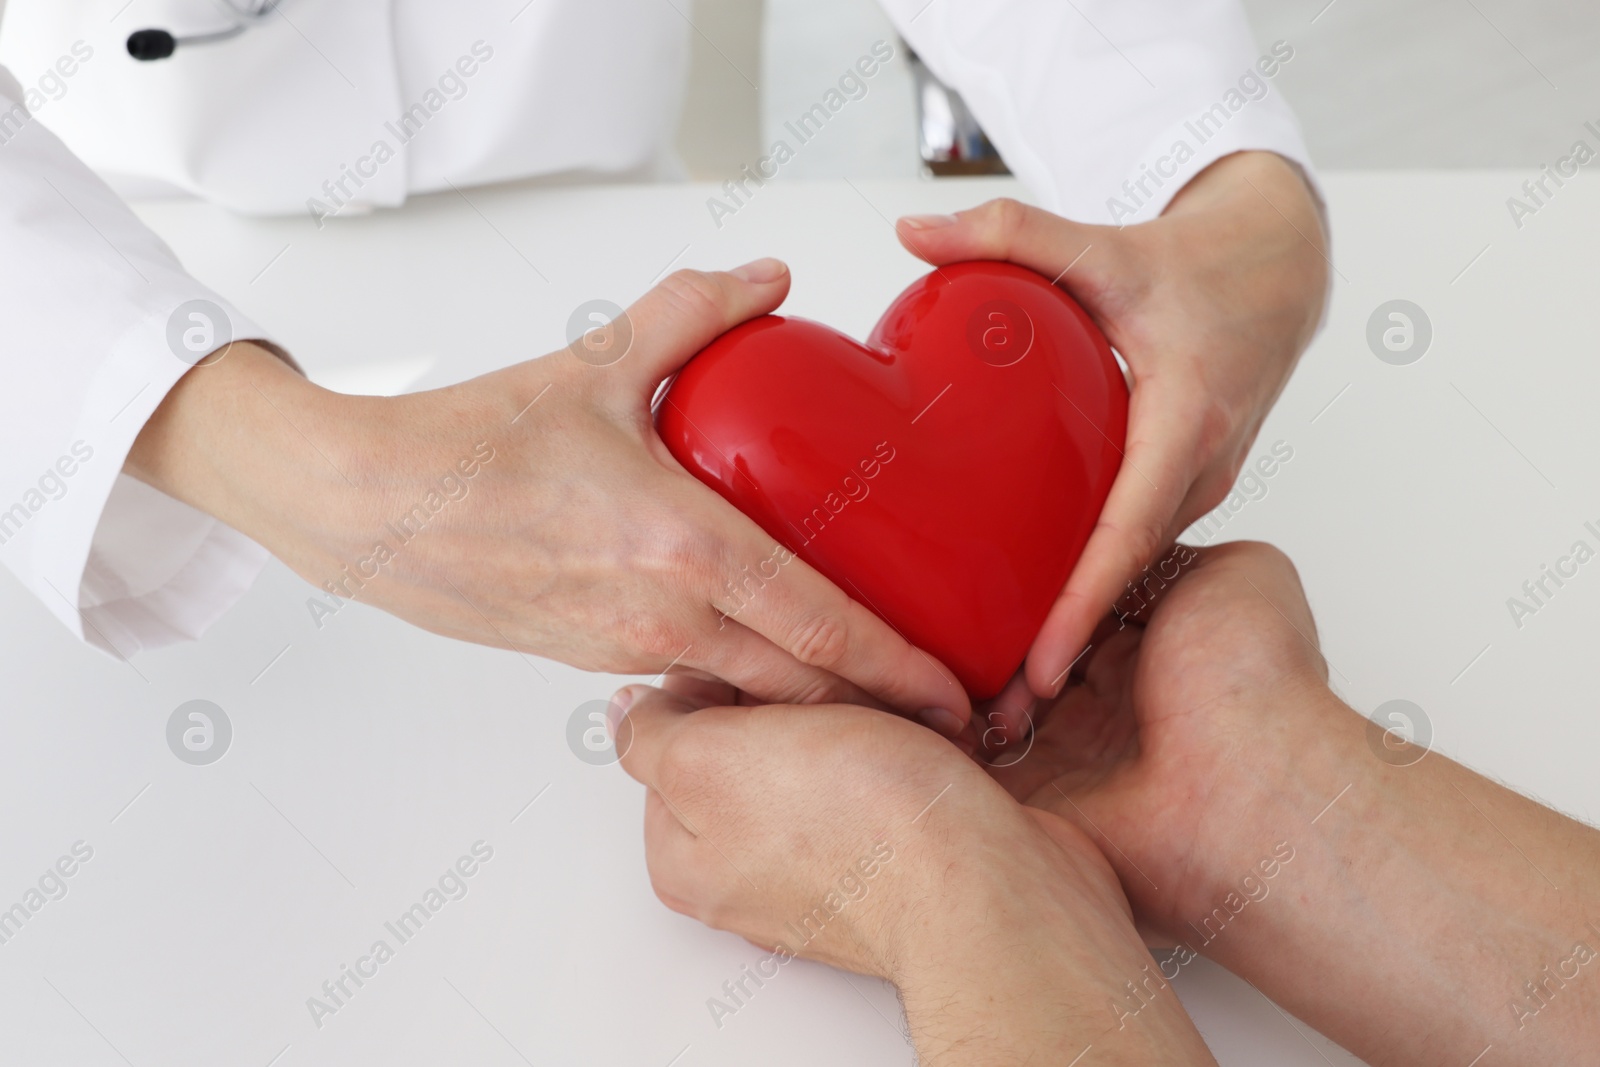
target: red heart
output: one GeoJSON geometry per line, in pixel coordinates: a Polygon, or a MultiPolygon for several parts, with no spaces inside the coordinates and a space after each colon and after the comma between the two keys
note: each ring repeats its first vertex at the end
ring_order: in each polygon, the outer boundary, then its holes
{"type": "MultiPolygon", "coordinates": [[[[865,345],[810,320],[765,315],[719,337],[682,370],[658,407],[658,432],[676,459],[799,557],[950,668],[975,700],[996,695],[1018,667],[1083,549],[1119,468],[1127,418],[1127,386],[1106,340],[1084,311],[1062,290],[1031,271],[999,262],[967,262],[939,268],[909,286],[884,313],[865,345]]],[[[751,562],[727,592],[733,617],[778,575],[782,558],[751,562]]]]}

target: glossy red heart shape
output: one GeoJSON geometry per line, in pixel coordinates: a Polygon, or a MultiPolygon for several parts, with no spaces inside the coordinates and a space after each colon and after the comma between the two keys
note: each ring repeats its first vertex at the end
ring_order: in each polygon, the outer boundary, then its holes
{"type": "MultiPolygon", "coordinates": [[[[949,667],[975,700],[994,696],[1017,669],[1082,551],[1120,467],[1129,400],[1125,380],[1102,333],[1071,297],[1043,276],[1003,262],[964,262],[935,270],[912,284],[888,308],[864,345],[820,323],[771,315],[749,321],[718,338],[683,368],[657,408],[657,431],[678,461],[799,557],[949,667]]],[[[731,617],[777,575],[778,563],[751,561],[750,580],[728,587],[731,617]]]]}

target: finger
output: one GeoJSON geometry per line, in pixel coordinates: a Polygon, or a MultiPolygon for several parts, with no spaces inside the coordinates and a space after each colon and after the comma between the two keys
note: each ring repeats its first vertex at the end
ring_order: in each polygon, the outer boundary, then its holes
{"type": "Polygon", "coordinates": [[[1025,673],[1019,670],[1008,682],[999,694],[975,711],[975,721],[981,719],[982,725],[978,735],[987,756],[1006,752],[1011,745],[1025,738],[1032,725],[1034,711],[1037,700],[1028,685],[1025,673]]]}
{"type": "MultiPolygon", "coordinates": [[[[799,559],[790,559],[773,579],[764,583],[749,602],[741,608],[738,621],[762,636],[801,663],[847,680],[946,736],[955,736],[971,716],[971,702],[952,672],[923,651],[915,647],[887,623],[799,559]]],[[[754,559],[770,552],[770,542],[756,542],[746,548],[754,559]]]]}
{"type": "Polygon", "coordinates": [[[1129,587],[1170,543],[1175,512],[1189,490],[1198,426],[1181,405],[1148,388],[1135,391],[1130,408],[1130,439],[1124,459],[1097,524],[1079,560],[1031,647],[1025,668],[1031,689],[1042,697],[1054,696],[1065,682],[1066,671],[1080,653],[1101,617],[1131,593],[1129,587]]]}
{"type": "Polygon", "coordinates": [[[1029,268],[1063,286],[1088,304],[1115,280],[1125,275],[1126,242],[1119,227],[1081,224],[1010,199],[996,199],[951,216],[908,216],[897,221],[896,232],[903,245],[919,258],[936,265],[972,259],[1002,260],[1029,268]]]}
{"type": "Polygon", "coordinates": [[[787,295],[791,278],[787,266],[771,258],[757,260],[728,272],[678,271],[666,278],[629,307],[619,320],[573,343],[590,345],[591,354],[585,360],[617,371],[616,380],[631,390],[648,393],[722,333],[751,318],[775,310],[787,295]],[[596,334],[605,334],[593,343],[596,334]]]}
{"type": "Polygon", "coordinates": [[[662,677],[660,688],[666,691],[706,706],[732,706],[736,704],[740,695],[737,686],[709,673],[689,668],[669,667],[662,677]]]}
{"type": "Polygon", "coordinates": [[[625,717],[632,735],[620,759],[623,770],[636,780],[654,788],[662,755],[676,734],[686,727],[690,714],[712,705],[698,699],[646,685],[630,685],[618,690],[611,702],[625,717]]]}
{"type": "MultiPolygon", "coordinates": [[[[844,703],[888,710],[883,702],[859,686],[832,672],[800,662],[794,655],[732,618],[724,618],[721,623],[691,654],[697,664],[729,683],[729,687],[754,698],[756,703],[808,705],[844,703]]],[[[731,705],[739,702],[736,693],[720,703],[731,705]]]]}
{"type": "Polygon", "coordinates": [[[1073,664],[1068,680],[1081,680],[1087,673],[1094,660],[1094,652],[1118,633],[1135,626],[1142,626],[1149,621],[1146,613],[1135,604],[1122,605],[1130,610],[1124,611],[1115,608],[1100,619],[1092,631],[1084,651],[1073,664]]]}
{"type": "MultiPolygon", "coordinates": [[[[1135,596],[1127,597],[1097,625],[1091,638],[1090,647],[1097,641],[1103,641],[1125,628],[1146,626],[1151,622],[1161,603],[1171,595],[1176,580],[1203,558],[1203,551],[1190,545],[1171,543],[1161,555],[1143,570],[1150,572],[1150,577],[1138,583],[1135,596]]],[[[1169,529],[1179,529],[1184,523],[1180,516],[1169,529]]]]}
{"type": "Polygon", "coordinates": [[[698,918],[697,901],[704,897],[698,874],[708,869],[708,865],[699,860],[696,835],[681,822],[675,813],[656,790],[648,789],[646,796],[644,823],[645,858],[652,887],[661,901],[673,911],[698,918]]]}

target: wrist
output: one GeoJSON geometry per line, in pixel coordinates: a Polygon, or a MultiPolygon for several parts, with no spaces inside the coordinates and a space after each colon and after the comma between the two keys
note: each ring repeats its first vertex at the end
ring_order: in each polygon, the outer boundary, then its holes
{"type": "Polygon", "coordinates": [[[1157,895],[1158,906],[1141,913],[1152,929],[1177,944],[1205,954],[1223,925],[1285,885],[1293,884],[1294,862],[1327,809],[1350,800],[1345,788],[1371,775],[1377,762],[1363,741],[1360,719],[1319,680],[1308,680],[1302,690],[1270,696],[1253,709],[1236,714],[1236,721],[1250,725],[1229,741],[1230,754],[1216,764],[1229,770],[1215,779],[1201,802],[1204,808],[1186,848],[1172,852],[1182,861],[1165,871],[1150,871],[1167,890],[1157,895]]]}
{"type": "Polygon", "coordinates": [[[1400,744],[1330,694],[1321,702],[1315,730],[1298,752],[1262,757],[1287,768],[1254,802],[1263,813],[1231,845],[1232,880],[1210,871],[1205,903],[1187,905],[1179,951],[1206,955],[1252,983],[1283,1006],[1370,1062],[1469,1062],[1491,1043],[1506,1062],[1573,1062],[1589,1037],[1584,1018],[1600,1000],[1574,958],[1590,959],[1600,892],[1600,851],[1591,832],[1437,754],[1400,744]],[[1290,851],[1271,878],[1249,871],[1244,840],[1285,843],[1290,851]],[[1396,1017],[1414,1024],[1397,1031],[1396,1017]]]}
{"type": "MultiPolygon", "coordinates": [[[[1276,153],[1246,150],[1215,161],[1180,190],[1161,215],[1162,226],[1152,226],[1153,258],[1156,262],[1183,262],[1198,243],[1218,250],[1210,266],[1254,294],[1247,304],[1270,335],[1288,339],[1287,352],[1294,358],[1308,345],[1321,318],[1328,291],[1331,265],[1327,255],[1328,239],[1319,202],[1300,168],[1276,153]]],[[[1270,397],[1281,387],[1282,380],[1269,376],[1270,397]]]]}
{"type": "Polygon", "coordinates": [[[247,341],[231,346],[220,359],[198,363],[174,385],[140,433],[124,465],[125,472],[235,528],[304,571],[316,555],[318,541],[339,524],[341,514],[352,505],[350,460],[364,450],[351,444],[345,405],[358,402],[382,403],[372,398],[346,397],[315,386],[268,349],[247,341]]]}
{"type": "Polygon", "coordinates": [[[1092,1044],[1098,1064],[1211,1063],[1203,1044],[1138,937],[1112,871],[1088,842],[1061,841],[1063,834],[1079,836],[1064,823],[1057,834],[1039,828],[1050,815],[1037,815],[1025,833],[961,850],[962,860],[948,868],[948,877],[928,891],[937,904],[909,924],[917,933],[901,946],[891,978],[899,988],[922,1064],[943,1067],[972,1063],[1071,1062],[1092,1044]]]}
{"type": "Polygon", "coordinates": [[[1306,231],[1307,237],[1320,236],[1321,223],[1313,193],[1301,170],[1295,163],[1276,153],[1262,150],[1245,150],[1216,159],[1175,194],[1162,213],[1167,216],[1214,210],[1233,202],[1269,210],[1275,205],[1295,226],[1314,225],[1319,232],[1306,231]]]}

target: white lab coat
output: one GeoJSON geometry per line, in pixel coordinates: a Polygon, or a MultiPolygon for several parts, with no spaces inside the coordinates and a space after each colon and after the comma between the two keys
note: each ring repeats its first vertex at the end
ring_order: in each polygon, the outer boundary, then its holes
{"type": "MultiPolygon", "coordinates": [[[[189,275],[113,190],[179,189],[243,212],[328,214],[401,204],[409,194],[544,174],[660,171],[676,124],[691,30],[689,0],[292,0],[241,36],[143,65],[126,55],[127,34],[146,25],[195,34],[227,25],[210,0],[0,0],[0,503],[0,560],[81,638],[119,656],[197,636],[249,587],[266,553],[234,530],[119,473],[134,439],[168,390],[189,368],[168,339],[176,309],[200,299],[222,308],[234,339],[271,336],[189,275]]],[[[1215,159],[1242,149],[1272,150],[1310,168],[1297,127],[1272,80],[1293,44],[1257,48],[1236,0],[881,0],[899,31],[942,79],[960,91],[1012,169],[1046,208],[1089,222],[1130,222],[1155,216],[1188,178],[1215,159]]]]}

